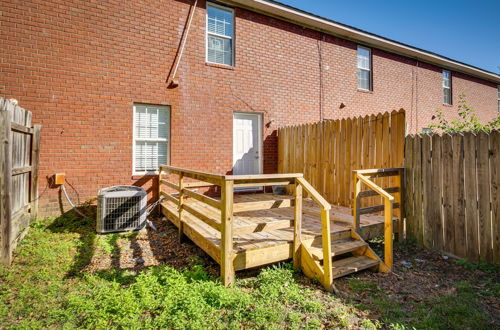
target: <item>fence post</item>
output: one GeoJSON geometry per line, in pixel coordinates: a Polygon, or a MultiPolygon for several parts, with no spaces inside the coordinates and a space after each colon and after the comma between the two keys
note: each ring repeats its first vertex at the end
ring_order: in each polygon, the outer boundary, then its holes
{"type": "Polygon", "coordinates": [[[12,162],[11,157],[12,153],[11,134],[11,130],[12,112],[4,108],[0,110],[0,263],[6,265],[10,265],[12,255],[11,232],[11,217],[12,217],[10,196],[12,177],[12,162]]]}
{"type": "Polygon", "coordinates": [[[31,211],[31,221],[36,220],[38,212],[38,183],[39,161],[40,142],[41,134],[41,125],[37,124],[38,125],[34,125],[32,138],[31,159],[31,164],[32,168],[30,173],[31,185],[30,191],[31,211]]]}
{"type": "Polygon", "coordinates": [[[221,263],[220,261],[222,283],[226,286],[233,284],[235,275],[233,260],[233,208],[234,182],[231,180],[226,180],[224,179],[221,184],[221,251],[221,263]]]}
{"type": "Polygon", "coordinates": [[[295,179],[294,199],[295,197],[294,218],[294,230],[293,253],[293,264],[295,268],[300,267],[300,258],[301,238],[302,216],[302,187],[299,182],[295,179]]]}

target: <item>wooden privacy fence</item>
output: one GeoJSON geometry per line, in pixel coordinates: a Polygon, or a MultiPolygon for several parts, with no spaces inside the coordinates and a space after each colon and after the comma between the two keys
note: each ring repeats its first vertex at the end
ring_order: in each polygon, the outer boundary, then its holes
{"type": "Polygon", "coordinates": [[[37,216],[37,187],[40,134],[41,125],[31,126],[32,114],[9,100],[0,98],[0,213],[0,264],[10,264],[12,256],[12,251],[32,219],[37,216]]]}
{"type": "MultiPolygon", "coordinates": [[[[351,207],[353,202],[353,170],[380,168],[395,168],[403,166],[405,126],[405,114],[403,110],[382,114],[321,122],[281,128],[278,131],[278,172],[283,173],[304,173],[304,177],[331,203],[337,205],[351,207]]],[[[376,183],[382,187],[393,186],[390,178],[375,178],[376,183]]],[[[381,203],[380,197],[373,197],[363,201],[366,206],[377,205],[381,203]]]]}
{"type": "Polygon", "coordinates": [[[407,136],[405,153],[407,173],[406,180],[406,195],[407,234],[416,238],[418,242],[425,246],[473,260],[500,263],[500,131],[495,131],[489,134],[482,132],[477,134],[469,133],[449,135],[422,135],[407,136]]]}

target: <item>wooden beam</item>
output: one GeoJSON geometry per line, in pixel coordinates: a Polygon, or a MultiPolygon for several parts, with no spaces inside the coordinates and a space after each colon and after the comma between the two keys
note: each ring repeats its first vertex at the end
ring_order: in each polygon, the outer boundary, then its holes
{"type": "Polygon", "coordinates": [[[167,192],[160,191],[160,195],[164,197],[168,200],[173,202],[177,205],[179,205],[179,199],[170,194],[166,193],[167,192]]]}
{"type": "MultiPolygon", "coordinates": [[[[378,193],[372,190],[363,190],[365,191],[360,191],[359,196],[361,198],[377,196],[379,195],[378,193]]],[[[385,191],[389,193],[396,193],[400,192],[400,188],[398,187],[392,187],[388,188],[384,188],[385,191]]]]}
{"type": "Polygon", "coordinates": [[[160,179],[160,185],[165,185],[172,189],[177,190],[175,191],[180,191],[180,189],[179,185],[176,184],[164,179],[160,179]]]}
{"type": "Polygon", "coordinates": [[[11,219],[12,215],[11,208],[11,193],[12,171],[12,161],[11,159],[12,151],[11,130],[12,112],[6,109],[0,108],[0,263],[6,265],[10,265],[12,256],[11,235],[11,219]]]}
{"type": "Polygon", "coordinates": [[[197,218],[218,231],[221,231],[221,224],[219,220],[214,218],[212,218],[199,211],[193,207],[186,203],[184,203],[183,205],[182,203],[182,208],[187,211],[193,215],[197,218]]]}
{"type": "Polygon", "coordinates": [[[33,128],[27,127],[23,125],[16,123],[12,122],[14,123],[11,123],[11,130],[19,133],[32,134],[33,134],[34,131],[33,128]]]}
{"type": "Polygon", "coordinates": [[[159,165],[163,172],[164,171],[171,173],[178,174],[178,175],[182,174],[186,177],[205,182],[208,182],[216,185],[220,185],[224,179],[225,176],[216,174],[198,171],[191,170],[187,169],[164,165],[159,165]]]}
{"type": "Polygon", "coordinates": [[[401,167],[397,167],[393,168],[389,168],[371,169],[355,170],[353,171],[359,174],[372,174],[385,173],[392,172],[396,174],[402,169],[404,169],[401,167]]]}
{"type": "Polygon", "coordinates": [[[393,264],[393,204],[387,197],[384,200],[385,211],[384,209],[384,262],[388,268],[392,270],[393,264]]]}
{"type": "Polygon", "coordinates": [[[12,175],[18,175],[31,172],[32,168],[32,166],[23,166],[25,167],[13,168],[12,171],[12,175]]]}
{"type": "Polygon", "coordinates": [[[221,203],[220,201],[204,195],[198,193],[187,189],[183,189],[182,192],[186,195],[199,201],[209,205],[215,208],[220,210],[221,208],[221,203]]]}
{"type": "Polygon", "coordinates": [[[186,182],[185,185],[186,188],[194,188],[207,187],[214,186],[214,184],[213,183],[203,182],[186,182]]]}
{"type": "MultiPolygon", "coordinates": [[[[360,215],[367,214],[375,213],[377,212],[384,211],[385,207],[385,205],[376,205],[376,206],[361,208],[359,209],[359,213],[360,215]]],[[[393,208],[395,209],[399,208],[399,203],[393,203],[393,208]]]]}
{"type": "Polygon", "coordinates": [[[235,203],[233,209],[234,213],[238,212],[253,211],[260,210],[264,210],[276,208],[286,208],[294,206],[294,198],[287,198],[289,199],[284,199],[270,200],[250,202],[245,202],[235,203]]]}
{"type": "Polygon", "coordinates": [[[331,206],[310,184],[309,182],[304,179],[300,177],[296,179],[302,186],[305,191],[309,194],[311,198],[317,202],[323,208],[327,210],[331,210],[331,206]]]}
{"type": "Polygon", "coordinates": [[[221,276],[223,285],[228,286],[233,284],[235,273],[233,261],[234,256],[233,253],[233,208],[234,186],[234,182],[230,180],[224,180],[221,185],[222,198],[221,217],[221,261],[220,265],[221,269],[221,276]]]}
{"type": "Polygon", "coordinates": [[[385,198],[389,198],[389,200],[394,201],[394,197],[389,194],[384,190],[372,181],[367,177],[361,174],[357,173],[357,177],[366,185],[370,188],[377,192],[380,195],[385,198]]]}
{"type": "Polygon", "coordinates": [[[241,183],[235,184],[234,187],[257,187],[276,186],[283,186],[293,184],[293,181],[289,180],[285,181],[283,181],[283,179],[278,180],[280,181],[263,182],[259,182],[241,183]]]}
{"type": "Polygon", "coordinates": [[[330,221],[330,215],[329,210],[322,208],[321,211],[322,235],[322,239],[323,255],[324,256],[323,263],[324,276],[323,280],[323,284],[326,290],[330,291],[332,283],[333,283],[332,266],[331,238],[330,221]]]}
{"type": "Polygon", "coordinates": [[[30,191],[31,213],[32,221],[36,220],[38,213],[38,197],[39,199],[38,190],[39,168],[40,147],[41,137],[41,125],[35,124],[33,130],[32,142],[31,151],[31,162],[32,168],[30,176],[30,191]]]}
{"type": "Polygon", "coordinates": [[[302,186],[300,183],[296,183],[294,187],[295,208],[294,209],[294,230],[293,253],[293,264],[296,268],[300,267],[301,263],[301,255],[300,257],[302,241],[301,243],[302,219],[302,204],[303,206],[302,186]]]}
{"type": "Polygon", "coordinates": [[[225,180],[233,180],[235,184],[252,181],[252,182],[259,181],[265,181],[276,180],[289,179],[302,178],[304,174],[300,173],[285,173],[283,174],[268,174],[246,175],[229,175],[225,176],[225,180]]]}
{"type": "Polygon", "coordinates": [[[179,202],[178,206],[179,220],[179,242],[183,243],[184,239],[184,230],[183,226],[184,226],[182,215],[184,208],[183,209],[184,199],[183,193],[184,183],[184,174],[180,172],[179,177],[179,198],[178,196],[179,202]]]}
{"type": "Polygon", "coordinates": [[[353,179],[354,188],[353,209],[353,226],[352,226],[354,231],[359,231],[360,227],[360,209],[361,195],[360,197],[361,191],[361,181],[357,178],[357,174],[355,173],[354,172],[353,179]]]}

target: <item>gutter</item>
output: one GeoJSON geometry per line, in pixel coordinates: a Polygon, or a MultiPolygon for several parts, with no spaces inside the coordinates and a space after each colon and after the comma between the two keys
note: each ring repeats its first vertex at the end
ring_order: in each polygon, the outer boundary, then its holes
{"type": "Polygon", "coordinates": [[[430,52],[395,41],[324,18],[280,3],[275,1],[265,0],[223,0],[223,2],[254,11],[299,25],[303,26],[358,43],[380,49],[439,66],[445,69],[463,73],[495,83],[500,84],[500,75],[430,52]]]}

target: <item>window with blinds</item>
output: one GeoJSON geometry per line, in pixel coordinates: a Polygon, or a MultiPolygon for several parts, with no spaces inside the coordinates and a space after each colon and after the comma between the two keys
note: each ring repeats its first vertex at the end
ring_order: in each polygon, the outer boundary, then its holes
{"type": "Polygon", "coordinates": [[[222,6],[208,3],[207,6],[207,51],[206,58],[207,62],[231,66],[233,65],[234,51],[233,36],[234,14],[233,10],[222,6]]]}
{"type": "Polygon", "coordinates": [[[442,72],[443,84],[443,103],[447,105],[451,105],[452,103],[452,93],[451,76],[451,72],[447,70],[443,70],[442,72]]]}
{"type": "Polygon", "coordinates": [[[371,51],[369,48],[358,46],[357,51],[357,62],[358,84],[358,88],[363,90],[372,91],[372,78],[371,71],[372,67],[371,58],[371,51]]]}
{"type": "Polygon", "coordinates": [[[169,147],[170,117],[170,107],[166,106],[144,105],[134,105],[134,129],[133,164],[134,174],[144,174],[150,172],[152,173],[158,170],[159,165],[168,163],[169,147]]]}

